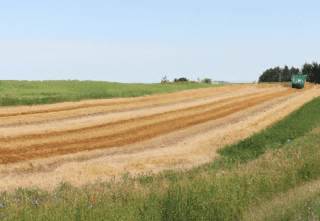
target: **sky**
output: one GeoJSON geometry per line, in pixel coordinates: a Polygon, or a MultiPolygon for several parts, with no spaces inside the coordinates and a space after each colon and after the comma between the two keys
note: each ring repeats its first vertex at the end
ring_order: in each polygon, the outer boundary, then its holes
{"type": "Polygon", "coordinates": [[[74,0],[36,1],[15,0],[11,1],[1,1],[0,12],[0,80],[26,80],[30,81],[43,80],[84,80],[126,83],[160,83],[164,77],[170,81],[183,77],[193,81],[209,78],[213,81],[227,81],[231,83],[251,83],[258,80],[264,71],[271,68],[288,66],[301,69],[303,64],[315,62],[320,63],[320,1],[273,1],[232,1],[144,0],[88,1],[74,0]]]}

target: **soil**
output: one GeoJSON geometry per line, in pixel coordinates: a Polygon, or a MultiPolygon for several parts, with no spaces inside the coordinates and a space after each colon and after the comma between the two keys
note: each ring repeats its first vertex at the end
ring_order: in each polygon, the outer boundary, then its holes
{"type": "Polygon", "coordinates": [[[216,150],[226,145],[248,137],[268,127],[320,95],[319,87],[307,83],[303,89],[284,88],[280,85],[247,84],[243,85],[229,85],[218,87],[195,89],[163,94],[130,98],[101,99],[43,105],[7,107],[0,107],[0,192],[5,191],[9,193],[20,187],[25,188],[32,188],[36,187],[50,191],[57,187],[62,182],[68,182],[73,186],[80,187],[98,180],[107,181],[115,177],[118,181],[122,179],[122,174],[129,172],[131,176],[137,176],[143,172],[151,171],[157,173],[166,169],[185,169],[205,163],[209,163],[218,156],[216,150]]]}
{"type": "Polygon", "coordinates": [[[282,84],[282,87],[287,87],[292,88],[292,85],[288,84],[282,84]]]}

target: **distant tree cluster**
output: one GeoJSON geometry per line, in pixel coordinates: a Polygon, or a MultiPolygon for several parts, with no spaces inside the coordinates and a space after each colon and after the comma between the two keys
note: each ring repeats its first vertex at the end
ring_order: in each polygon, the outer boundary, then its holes
{"type": "Polygon", "coordinates": [[[207,78],[206,77],[203,81],[202,79],[202,83],[211,84],[211,79],[207,78]]]}
{"type": "MultiPolygon", "coordinates": [[[[192,83],[196,84],[194,83],[210,84],[212,83],[212,79],[206,78],[200,81],[199,77],[197,81],[188,81],[190,80],[184,77],[183,77],[178,79],[176,78],[172,81],[175,83],[185,82],[188,83],[192,83]]],[[[166,79],[166,75],[162,80],[161,83],[170,83],[170,81],[166,79]]],[[[222,81],[214,81],[217,83],[228,83],[230,82],[222,81]]]]}
{"type": "Polygon", "coordinates": [[[299,69],[297,68],[291,67],[290,71],[287,65],[285,65],[284,69],[282,69],[278,66],[275,68],[268,69],[265,71],[263,73],[259,78],[259,82],[290,82],[291,80],[292,75],[299,75],[299,69]]]}
{"type": "Polygon", "coordinates": [[[307,82],[320,84],[320,65],[316,62],[312,62],[312,65],[306,63],[303,65],[302,74],[307,76],[306,79],[307,82]]]}
{"type": "Polygon", "coordinates": [[[175,77],[174,82],[185,82],[190,80],[188,79],[187,79],[183,77],[178,79],[177,80],[175,77]]]}
{"type": "Polygon", "coordinates": [[[319,65],[315,62],[313,62],[313,65],[305,63],[303,66],[301,73],[298,68],[291,67],[291,69],[290,70],[286,64],[284,68],[283,69],[278,66],[275,68],[268,69],[265,71],[263,73],[259,78],[259,82],[290,82],[293,75],[306,75],[306,81],[312,83],[320,83],[320,65],[319,65]]]}

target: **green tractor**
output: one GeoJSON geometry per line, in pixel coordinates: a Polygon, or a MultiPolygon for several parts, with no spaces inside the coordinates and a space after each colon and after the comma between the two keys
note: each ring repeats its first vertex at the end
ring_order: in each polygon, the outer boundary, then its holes
{"type": "Polygon", "coordinates": [[[291,79],[292,81],[292,88],[303,89],[304,87],[304,86],[306,79],[306,75],[293,75],[291,79]]]}

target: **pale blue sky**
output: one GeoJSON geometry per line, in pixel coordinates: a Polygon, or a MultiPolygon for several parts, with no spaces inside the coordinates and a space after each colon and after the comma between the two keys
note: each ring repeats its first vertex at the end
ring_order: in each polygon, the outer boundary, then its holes
{"type": "Polygon", "coordinates": [[[165,75],[169,81],[182,77],[192,80],[208,78],[238,83],[258,81],[259,76],[267,69],[279,66],[283,68],[285,64],[289,67],[301,68],[304,63],[320,62],[320,1],[211,1],[163,0],[99,1],[95,0],[85,1],[76,0],[32,1],[8,1],[0,3],[0,80],[87,80],[126,83],[159,83],[165,75]]]}

